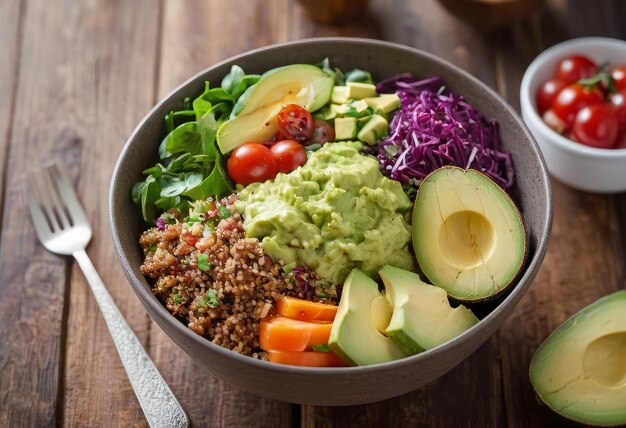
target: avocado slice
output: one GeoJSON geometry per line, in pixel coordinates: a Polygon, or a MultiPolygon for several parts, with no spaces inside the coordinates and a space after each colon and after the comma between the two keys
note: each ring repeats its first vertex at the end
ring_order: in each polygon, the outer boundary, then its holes
{"type": "Polygon", "coordinates": [[[391,319],[386,329],[386,334],[393,339],[404,352],[410,355],[433,348],[454,338],[478,322],[478,318],[468,309],[462,305],[452,309],[448,300],[446,291],[438,287],[423,282],[418,274],[402,269],[386,265],[379,272],[385,286],[386,294],[394,309],[391,319]]]}
{"type": "Polygon", "coordinates": [[[574,315],[552,333],[537,350],[530,365],[530,380],[539,398],[554,411],[564,417],[585,424],[599,426],[613,426],[626,424],[626,291],[622,290],[601,298],[574,315]]]}
{"type": "Polygon", "coordinates": [[[436,170],[424,179],[418,190],[413,212],[412,231],[413,244],[417,260],[423,273],[433,284],[446,290],[449,295],[457,300],[469,302],[485,300],[493,297],[504,291],[511,284],[524,262],[526,251],[526,236],[521,216],[515,205],[506,192],[485,175],[473,169],[465,170],[450,165],[436,170]]]}
{"type": "Polygon", "coordinates": [[[259,81],[244,92],[233,108],[230,119],[221,125],[217,132],[217,143],[222,153],[226,154],[247,141],[263,142],[272,138],[278,131],[276,120],[276,115],[287,104],[297,104],[312,112],[321,108],[329,101],[333,87],[334,79],[316,66],[305,64],[295,64],[273,69],[262,75],[259,81]]]}
{"type": "MultiPolygon", "coordinates": [[[[378,289],[377,283],[359,269],[353,269],[346,279],[343,288],[342,295],[329,338],[329,347],[344,359],[354,365],[366,365],[384,362],[404,357],[405,355],[394,342],[379,331],[377,327],[381,328],[385,323],[380,321],[380,315],[385,316],[375,309],[385,305],[384,299],[378,289]],[[376,315],[372,314],[373,309],[377,311],[376,315]]],[[[389,310],[380,311],[389,315],[389,310]]]]}

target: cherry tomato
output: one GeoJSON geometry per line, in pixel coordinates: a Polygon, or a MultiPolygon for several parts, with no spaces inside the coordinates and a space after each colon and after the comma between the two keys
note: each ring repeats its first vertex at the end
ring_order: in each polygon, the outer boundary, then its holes
{"type": "Polygon", "coordinates": [[[626,90],[626,64],[622,64],[614,68],[611,74],[612,77],[618,90],[626,90]]]}
{"type": "Polygon", "coordinates": [[[583,55],[574,55],[560,61],[555,72],[555,77],[563,80],[569,83],[573,83],[581,79],[592,77],[598,73],[598,67],[594,61],[583,55]]]}
{"type": "Polygon", "coordinates": [[[289,104],[280,110],[277,116],[278,127],[281,134],[288,139],[296,140],[301,142],[309,139],[312,134],[314,126],[314,120],[311,114],[305,109],[295,104],[289,104]]]}
{"type": "Polygon", "coordinates": [[[318,144],[322,145],[329,141],[333,141],[335,138],[335,133],[334,129],[331,125],[324,121],[320,120],[316,120],[314,123],[314,129],[310,140],[306,144],[318,144]]]}
{"type": "Polygon", "coordinates": [[[626,132],[620,132],[622,133],[618,134],[617,140],[615,146],[612,148],[617,149],[626,149],[626,132]]]}
{"type": "Polygon", "coordinates": [[[577,113],[572,130],[574,136],[577,141],[586,145],[598,148],[611,148],[615,145],[618,132],[618,120],[614,113],[614,108],[609,104],[596,104],[584,107],[577,113]]]}
{"type": "Polygon", "coordinates": [[[254,182],[262,182],[275,177],[278,171],[277,164],[273,154],[267,147],[262,144],[251,142],[247,142],[233,150],[227,162],[228,175],[237,183],[244,185],[250,184],[254,182]]]}
{"type": "Polygon", "coordinates": [[[300,166],[305,164],[307,160],[307,155],[303,146],[295,140],[284,140],[276,143],[270,149],[276,161],[278,169],[278,172],[288,173],[300,166]]]}
{"type": "Polygon", "coordinates": [[[565,81],[557,78],[553,78],[544,82],[538,89],[536,94],[537,108],[540,115],[542,115],[551,108],[554,101],[559,92],[569,84],[565,81]]]}
{"type": "Polygon", "coordinates": [[[615,114],[618,120],[620,132],[626,132],[626,87],[610,97],[610,103],[614,106],[615,110],[615,114]]]}
{"type": "Polygon", "coordinates": [[[573,83],[561,90],[555,99],[552,107],[555,114],[565,122],[568,127],[572,124],[579,110],[587,106],[603,102],[604,98],[603,93],[596,87],[588,89],[579,84],[573,83]]]}

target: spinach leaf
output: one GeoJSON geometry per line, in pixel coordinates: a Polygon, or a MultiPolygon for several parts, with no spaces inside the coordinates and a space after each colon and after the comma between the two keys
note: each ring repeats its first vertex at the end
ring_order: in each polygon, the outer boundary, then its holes
{"type": "Polygon", "coordinates": [[[345,74],[345,83],[351,82],[355,82],[373,84],[373,80],[370,72],[358,69],[355,69],[345,74]]]}
{"type": "Polygon", "coordinates": [[[177,127],[166,137],[165,144],[165,149],[167,154],[185,153],[189,153],[193,155],[201,153],[202,147],[201,137],[197,129],[197,122],[187,122],[177,127]]]}

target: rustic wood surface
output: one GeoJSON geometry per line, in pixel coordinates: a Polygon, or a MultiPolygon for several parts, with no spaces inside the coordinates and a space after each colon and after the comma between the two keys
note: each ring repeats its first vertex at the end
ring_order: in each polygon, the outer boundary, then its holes
{"type": "Polygon", "coordinates": [[[219,60],[259,46],[311,36],[355,36],[390,40],[424,49],[456,63],[499,91],[518,109],[518,88],[525,67],[541,50],[567,38],[594,34],[626,39],[626,5],[621,1],[553,0],[524,21],[497,32],[484,35],[448,13],[436,0],[371,0],[368,14],[355,22],[339,26],[314,24],[294,0],[124,1],[0,0],[0,353],[0,427],[95,426],[147,426],[97,307],[76,264],[49,253],[38,244],[24,205],[23,186],[25,172],[52,159],[60,160],[74,181],[92,223],[95,236],[88,252],[124,315],[153,358],[195,426],[545,426],[558,425],[552,415],[536,403],[526,374],[532,353],[550,331],[583,306],[605,294],[626,287],[626,195],[601,196],[575,191],[553,180],[555,212],[553,233],[547,257],[532,287],[506,323],[482,348],[450,373],[421,390],[375,404],[340,408],[291,405],[246,394],[211,377],[171,342],[149,318],[125,281],[112,247],[106,212],[109,180],[115,160],[131,130],[155,102],[189,76],[219,60]]]}

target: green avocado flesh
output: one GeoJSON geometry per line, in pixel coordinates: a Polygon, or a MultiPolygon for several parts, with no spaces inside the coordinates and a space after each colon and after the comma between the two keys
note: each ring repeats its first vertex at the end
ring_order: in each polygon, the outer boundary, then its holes
{"type": "Polygon", "coordinates": [[[564,417],[585,424],[599,426],[612,426],[626,424],[626,291],[619,291],[600,299],[580,311],[555,330],[536,351],[530,366],[530,379],[536,392],[542,401],[554,411],[564,417]]]}
{"type": "Polygon", "coordinates": [[[483,174],[475,170],[465,170],[455,167],[443,167],[433,172],[421,183],[414,206],[412,226],[413,244],[417,260],[422,271],[433,284],[444,289],[452,297],[461,301],[478,301],[488,299],[502,292],[513,280],[524,262],[526,247],[525,231],[519,211],[505,191],[483,174]]]}
{"type": "Polygon", "coordinates": [[[249,185],[239,193],[239,199],[235,204],[239,212],[243,213],[246,237],[261,239],[265,251],[273,259],[310,267],[322,278],[340,285],[354,267],[373,277],[382,266],[388,264],[411,270],[415,269],[415,260],[410,250],[411,230],[406,220],[410,214],[411,202],[402,189],[401,184],[382,175],[376,159],[360,153],[361,144],[357,142],[338,142],[325,145],[309,156],[307,163],[288,174],[278,174],[274,180],[249,185]]]}
{"type": "Polygon", "coordinates": [[[470,310],[461,305],[455,308],[450,306],[446,292],[441,288],[424,283],[417,274],[391,266],[385,266],[379,272],[385,286],[386,296],[393,307],[393,314],[385,332],[387,336],[393,339],[404,352],[410,355],[433,348],[452,339],[480,321],[470,310]]]}
{"type": "Polygon", "coordinates": [[[401,358],[405,356],[401,349],[389,338],[380,332],[377,328],[376,315],[371,312],[380,312],[379,306],[384,299],[378,289],[377,283],[360,270],[354,269],[348,276],[343,286],[342,297],[333,323],[329,341],[329,347],[344,359],[354,365],[367,365],[379,363],[401,358]]]}
{"type": "Polygon", "coordinates": [[[297,104],[312,112],[322,107],[329,101],[333,87],[334,79],[316,66],[305,64],[295,64],[274,69],[264,74],[256,84],[247,89],[234,106],[230,119],[220,126],[217,132],[217,143],[222,153],[226,154],[247,141],[262,142],[270,140],[278,131],[276,116],[283,107],[289,104],[297,104]]]}

